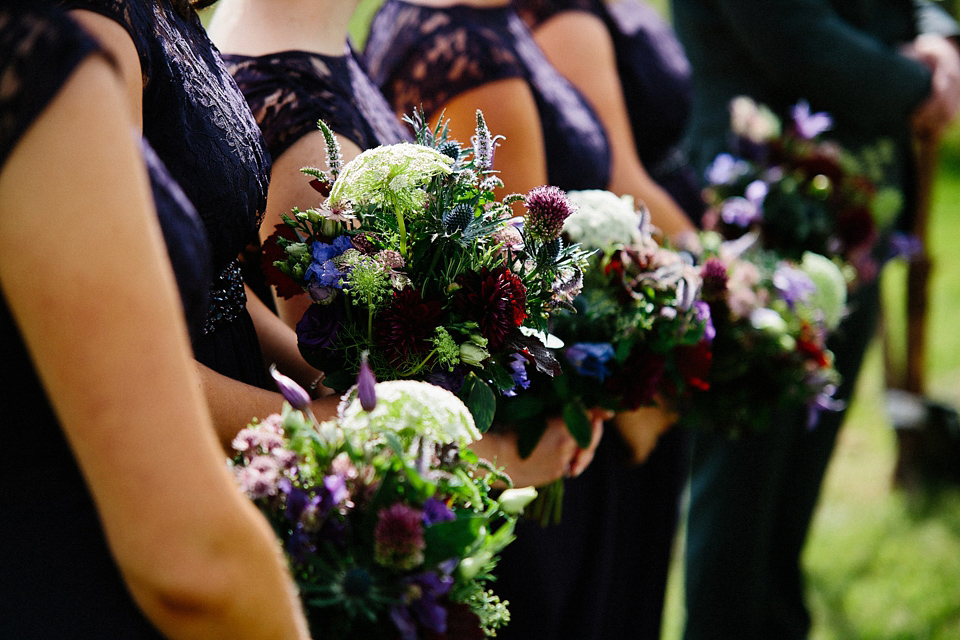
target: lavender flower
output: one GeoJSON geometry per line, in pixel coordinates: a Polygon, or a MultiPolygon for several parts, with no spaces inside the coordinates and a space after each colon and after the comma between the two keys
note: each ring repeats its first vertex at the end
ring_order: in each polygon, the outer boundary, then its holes
{"type": "Polygon", "coordinates": [[[404,570],[412,569],[423,563],[425,543],[422,521],[423,515],[421,511],[402,503],[396,503],[380,511],[374,531],[374,552],[376,562],[383,566],[404,570]]]}
{"type": "Polygon", "coordinates": [[[359,400],[364,411],[371,412],[377,407],[376,385],[376,380],[372,370],[368,362],[368,355],[365,351],[362,356],[360,369],[357,381],[357,391],[359,400]]]}
{"type": "Polygon", "coordinates": [[[286,401],[296,409],[303,410],[310,406],[310,397],[304,389],[292,379],[278,371],[275,365],[271,365],[269,369],[270,373],[286,401]]]}
{"type": "Polygon", "coordinates": [[[562,190],[554,186],[545,185],[533,188],[525,197],[525,204],[529,212],[525,225],[526,229],[532,236],[546,242],[559,237],[566,219],[575,211],[575,207],[562,190]]]}
{"type": "Polygon", "coordinates": [[[832,119],[826,112],[811,113],[809,102],[802,100],[793,107],[792,112],[796,133],[800,138],[809,140],[814,138],[832,127],[832,119]]]}
{"type": "Polygon", "coordinates": [[[481,171],[488,171],[492,169],[493,165],[495,148],[498,146],[498,140],[501,136],[493,137],[487,127],[481,111],[477,109],[477,123],[475,135],[471,137],[471,143],[473,147],[476,168],[481,171]]]}

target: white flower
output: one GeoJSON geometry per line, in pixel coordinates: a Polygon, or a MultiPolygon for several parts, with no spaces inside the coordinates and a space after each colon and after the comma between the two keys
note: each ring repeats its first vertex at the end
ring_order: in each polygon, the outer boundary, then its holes
{"type": "Polygon", "coordinates": [[[394,431],[408,444],[420,435],[442,444],[455,443],[463,447],[478,439],[481,435],[474,422],[472,415],[462,401],[449,391],[425,382],[408,380],[380,382],[376,384],[377,406],[372,412],[363,411],[354,389],[345,396],[339,411],[339,426],[346,431],[367,430],[373,435],[387,431],[394,431]]]}
{"type": "Polygon", "coordinates": [[[780,120],[765,106],[759,105],[751,99],[745,96],[739,96],[731,101],[730,107],[731,119],[731,129],[736,134],[758,144],[762,144],[779,136],[781,132],[780,120]]]}
{"type": "Polygon", "coordinates": [[[639,245],[644,237],[640,229],[642,217],[637,213],[633,198],[629,195],[619,196],[604,190],[568,191],[567,196],[576,205],[577,210],[566,219],[563,230],[573,242],[579,243],[586,249],[598,249],[605,250],[617,245],[639,245]]]}

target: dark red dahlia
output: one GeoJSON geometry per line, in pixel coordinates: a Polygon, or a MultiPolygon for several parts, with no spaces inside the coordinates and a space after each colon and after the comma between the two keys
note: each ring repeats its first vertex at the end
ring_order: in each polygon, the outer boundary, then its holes
{"type": "Polygon", "coordinates": [[[521,325],[526,316],[526,290],[520,279],[507,268],[501,267],[491,270],[485,267],[479,272],[467,272],[457,278],[456,283],[461,287],[457,292],[454,299],[455,309],[467,319],[479,323],[481,335],[488,340],[488,348],[495,350],[500,349],[509,335],[521,325]]]}
{"type": "Polygon", "coordinates": [[[286,252],[278,245],[278,239],[282,237],[294,242],[298,241],[296,234],[291,227],[284,223],[276,224],[273,232],[261,246],[261,266],[266,282],[276,288],[276,294],[283,299],[290,299],[303,292],[302,288],[295,282],[293,278],[285,274],[275,266],[274,262],[286,259],[286,252]]]}
{"type": "Polygon", "coordinates": [[[374,327],[375,339],[377,344],[392,362],[402,361],[406,356],[424,351],[431,347],[430,339],[434,336],[436,328],[440,325],[441,303],[435,300],[423,300],[420,291],[413,287],[408,287],[394,293],[393,298],[389,305],[378,314],[374,327]]]}

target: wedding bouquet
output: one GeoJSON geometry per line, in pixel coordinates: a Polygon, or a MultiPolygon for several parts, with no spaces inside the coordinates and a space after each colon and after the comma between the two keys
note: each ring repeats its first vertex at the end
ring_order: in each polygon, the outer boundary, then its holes
{"type": "Polygon", "coordinates": [[[715,333],[711,346],[712,356],[708,389],[694,393],[684,413],[684,423],[699,428],[724,432],[733,437],[748,433],[768,430],[779,412],[806,408],[811,426],[819,411],[840,408],[832,396],[839,381],[831,353],[826,346],[826,337],[839,323],[845,311],[847,282],[835,263],[822,255],[806,251],[798,262],[785,260],[757,246],[759,241],[755,234],[748,234],[735,241],[725,242],[715,233],[706,232],[701,236],[702,254],[702,298],[709,306],[715,333]]]}
{"type": "Polygon", "coordinates": [[[360,354],[367,351],[375,374],[380,380],[423,379],[455,392],[467,403],[482,431],[492,423],[496,402],[494,390],[505,393],[526,383],[528,366],[548,375],[559,373],[559,365],[537,335],[545,329],[549,314],[559,306],[568,305],[580,290],[586,253],[560,239],[561,224],[573,209],[562,191],[553,187],[538,187],[525,196],[512,195],[497,203],[492,190],[503,185],[491,167],[498,138],[491,135],[479,110],[471,149],[449,139],[444,124],[430,130],[419,115],[408,121],[415,126],[417,141],[369,149],[344,166],[335,137],[321,121],[320,127],[326,139],[329,171],[304,169],[315,178],[315,188],[329,195],[322,206],[294,213],[285,220],[294,235],[277,240],[282,253],[274,265],[312,298],[313,303],[297,326],[300,350],[308,361],[326,373],[324,384],[342,393],[359,370],[360,354]],[[526,210],[525,218],[514,218],[512,205],[522,203],[526,210]]]}
{"type": "Polygon", "coordinates": [[[514,419],[536,415],[550,406],[564,406],[566,420],[576,420],[588,407],[599,407],[615,411],[633,410],[654,404],[655,398],[670,404],[689,390],[707,388],[710,359],[709,343],[713,333],[708,305],[699,299],[700,275],[690,259],[657,244],[647,211],[637,211],[632,198],[600,190],[570,192],[568,196],[578,209],[564,223],[564,237],[592,251],[581,294],[573,302],[574,312],[559,310],[551,320],[551,334],[556,337],[563,374],[550,380],[541,392],[523,395],[508,403],[514,419]]]}
{"type": "Polygon", "coordinates": [[[833,125],[828,113],[811,113],[808,103],[801,101],[792,110],[792,123],[785,129],[770,110],[741,95],[731,102],[731,125],[735,152],[720,154],[707,169],[707,200],[710,207],[704,217],[704,228],[716,230],[730,240],[752,231],[759,232],[764,247],[792,260],[799,260],[805,252],[814,252],[837,260],[844,268],[851,286],[874,279],[879,269],[874,247],[882,233],[891,228],[902,203],[902,196],[894,187],[879,188],[885,166],[892,161],[892,145],[883,143],[863,150],[856,157],[835,142],[820,138],[833,125]]]}
{"type": "Polygon", "coordinates": [[[365,367],[357,386],[343,397],[336,420],[317,424],[309,410],[309,397],[290,380],[276,374],[286,397],[304,412],[285,405],[282,415],[273,415],[242,430],[233,442],[235,453],[231,466],[238,484],[265,514],[282,542],[315,638],[335,639],[362,638],[394,640],[416,640],[426,638],[469,638],[491,636],[510,619],[505,605],[486,586],[500,550],[512,540],[516,516],[535,495],[534,489],[506,490],[495,500],[490,487],[497,480],[510,481],[477,458],[466,446],[480,435],[466,406],[453,393],[421,381],[375,382],[365,367]]]}

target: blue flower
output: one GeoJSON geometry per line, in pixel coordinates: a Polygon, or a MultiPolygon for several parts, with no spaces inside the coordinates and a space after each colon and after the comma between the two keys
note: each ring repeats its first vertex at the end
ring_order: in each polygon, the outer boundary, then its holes
{"type": "Polygon", "coordinates": [[[424,502],[423,509],[423,523],[426,528],[436,523],[455,520],[456,516],[453,511],[449,508],[445,502],[434,498],[429,498],[424,502]]]}
{"type": "Polygon", "coordinates": [[[527,361],[525,357],[519,354],[513,354],[507,365],[510,371],[510,374],[514,382],[514,386],[502,392],[505,397],[512,397],[516,396],[516,388],[527,389],[530,387],[530,381],[526,371],[526,367],[527,361]]]}
{"type": "Polygon", "coordinates": [[[354,248],[351,241],[350,236],[342,235],[334,239],[332,245],[337,254],[334,255],[340,255],[350,249],[354,248]]]}
{"type": "Polygon", "coordinates": [[[313,242],[311,249],[311,254],[313,262],[321,264],[331,260],[340,253],[333,245],[320,242],[313,242]]]}
{"type": "Polygon", "coordinates": [[[615,353],[611,343],[575,343],[565,351],[566,359],[571,363],[578,374],[589,377],[593,377],[602,381],[611,373],[606,366],[607,362],[614,357],[615,353]]]}

